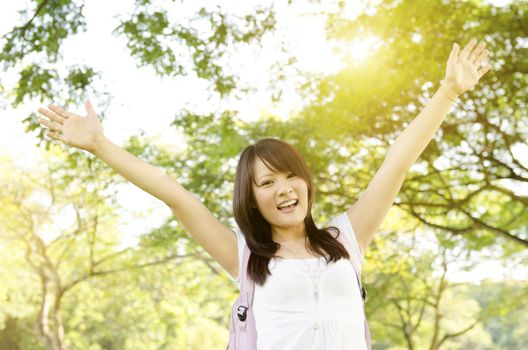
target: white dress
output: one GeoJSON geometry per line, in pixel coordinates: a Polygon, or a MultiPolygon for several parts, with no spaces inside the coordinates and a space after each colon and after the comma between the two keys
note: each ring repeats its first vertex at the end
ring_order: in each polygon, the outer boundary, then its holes
{"type": "MultiPolygon", "coordinates": [[[[313,294],[312,281],[309,276],[308,266],[300,259],[271,259],[269,267],[271,273],[263,286],[255,285],[253,307],[257,332],[257,350],[264,350],[366,350],[363,305],[355,273],[349,261],[344,259],[326,265],[325,258],[304,259],[313,270],[318,266],[322,269],[319,281],[319,296],[317,304],[313,294]]],[[[364,259],[361,253],[348,216],[344,213],[332,219],[327,226],[337,226],[353,250],[352,261],[359,272],[364,259]]],[[[246,241],[240,230],[235,230],[238,242],[239,266],[246,241]]],[[[240,289],[240,277],[234,281],[240,289]]]]}

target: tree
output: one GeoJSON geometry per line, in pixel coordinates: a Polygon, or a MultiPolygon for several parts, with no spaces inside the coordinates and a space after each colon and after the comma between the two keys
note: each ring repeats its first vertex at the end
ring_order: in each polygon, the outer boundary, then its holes
{"type": "MultiPolygon", "coordinates": [[[[519,187],[528,177],[526,161],[519,156],[519,148],[526,145],[526,49],[523,45],[526,35],[526,1],[517,1],[502,9],[481,2],[405,1],[380,1],[355,18],[344,18],[343,1],[334,13],[328,13],[328,34],[345,52],[350,41],[369,34],[379,39],[367,63],[349,64],[332,76],[306,76],[306,83],[299,92],[307,103],[301,111],[285,122],[267,115],[253,124],[244,123],[237,110],[224,110],[204,115],[189,110],[179,111],[172,125],[187,136],[188,150],[177,156],[150,148],[148,139],[140,135],[131,139],[129,145],[134,151],[176,175],[187,189],[201,196],[205,205],[225,221],[231,220],[230,202],[237,155],[244,146],[264,136],[276,136],[291,142],[307,159],[316,183],[316,206],[313,213],[321,225],[332,214],[343,210],[357,199],[380,165],[392,140],[423,104],[440,79],[451,42],[462,44],[472,37],[484,38],[495,55],[490,60],[494,67],[479,90],[465,94],[409,175],[395,205],[416,220],[403,215],[397,223],[387,221],[386,230],[393,232],[433,232],[444,251],[472,251],[487,248],[502,249],[506,258],[524,255],[528,240],[526,196],[519,187]]],[[[210,82],[220,96],[243,94],[246,87],[237,86],[233,75],[223,70],[230,48],[256,42],[274,28],[273,7],[263,8],[245,17],[209,7],[195,12],[197,20],[209,23],[205,32],[194,31],[189,19],[184,26],[175,24],[165,8],[153,1],[138,1],[136,11],[130,18],[124,18],[115,33],[127,36],[130,51],[140,65],[147,65],[161,76],[172,76],[191,71],[210,82]],[[187,54],[192,57],[192,64],[184,65],[181,58],[187,54]]],[[[26,13],[22,24],[3,37],[1,60],[6,68],[14,69],[32,51],[37,58],[19,71],[19,83],[12,93],[14,106],[28,98],[60,96],[65,105],[78,102],[94,84],[98,73],[87,67],[70,67],[67,73],[57,70],[63,39],[83,29],[82,3],[67,1],[57,2],[35,1],[35,9],[26,13]]],[[[418,342],[438,347],[444,335],[459,332],[471,326],[471,321],[450,329],[435,324],[434,313],[427,323],[430,327],[424,335],[410,332],[420,311],[421,307],[410,309],[408,318],[397,320],[410,344],[418,342]]],[[[366,308],[374,325],[382,317],[374,311],[383,305],[383,293],[402,276],[396,273],[379,286],[385,276],[369,269],[365,276],[374,291],[366,308]]],[[[144,241],[162,247],[185,241],[185,235],[172,227],[170,219],[167,224],[145,236],[144,241]]],[[[78,153],[69,153],[67,159],[73,169],[91,161],[78,153]]],[[[404,294],[391,299],[396,317],[398,308],[405,310],[404,294]]],[[[401,341],[384,333],[384,339],[375,339],[380,345],[388,339],[401,345],[401,341]]],[[[27,118],[28,131],[37,129],[36,122],[27,118]]],[[[219,272],[209,259],[203,259],[214,274],[219,272]]],[[[422,306],[428,308],[436,303],[422,297],[422,306]]],[[[443,289],[439,288],[427,298],[436,296],[439,302],[443,289]]],[[[417,290],[423,292],[420,281],[410,279],[417,290]]],[[[65,181],[74,181],[75,174],[63,174],[65,181]]],[[[425,261],[433,261],[441,256],[425,255],[425,261]]],[[[97,165],[92,165],[98,174],[107,171],[97,165]]],[[[189,251],[197,247],[187,240],[189,251]]],[[[385,244],[381,236],[374,244],[385,244]]]]}
{"type": "Polygon", "coordinates": [[[375,316],[370,319],[372,333],[378,335],[377,345],[381,348],[399,346],[406,349],[449,349],[454,344],[460,344],[480,333],[480,337],[472,342],[472,348],[484,348],[492,343],[491,337],[487,334],[483,327],[493,312],[488,313],[482,304],[487,303],[486,307],[491,310],[501,302],[492,298],[477,299],[473,294],[468,292],[472,286],[467,283],[456,283],[449,280],[451,266],[457,261],[468,259],[463,250],[456,253],[440,245],[435,235],[428,232],[403,232],[399,230],[397,235],[392,232],[380,239],[370,257],[376,263],[368,266],[369,286],[370,292],[367,312],[375,316]]]}
{"type": "MultiPolygon", "coordinates": [[[[302,92],[312,101],[299,114],[286,121],[267,119],[248,125],[237,117],[237,111],[227,111],[213,115],[200,115],[187,110],[180,113],[173,124],[186,134],[195,154],[201,154],[200,159],[214,158],[217,165],[224,164],[234,157],[241,146],[264,136],[283,137],[297,146],[309,161],[318,185],[318,193],[331,197],[332,207],[353,202],[379,167],[392,140],[416,114],[418,101],[422,104],[443,72],[447,48],[454,41],[462,42],[471,36],[484,37],[491,42],[496,68],[481,90],[467,93],[410,172],[396,204],[415,216],[429,227],[442,230],[449,235],[461,235],[466,238],[469,250],[500,243],[511,253],[522,251],[528,243],[526,238],[527,216],[526,196],[520,190],[520,185],[526,182],[527,168],[517,150],[526,144],[526,123],[524,87],[512,89],[508,86],[523,84],[516,78],[524,74],[522,49],[515,51],[504,43],[513,41],[500,36],[525,35],[520,27],[523,3],[515,3],[504,9],[476,3],[454,3],[434,2],[421,10],[431,14],[426,21],[412,20],[413,25],[397,26],[403,18],[411,18],[416,5],[413,1],[403,1],[392,7],[392,2],[382,2],[374,15],[364,15],[352,20],[338,19],[338,14],[329,18],[330,36],[346,42],[362,33],[373,33],[380,37],[381,45],[369,60],[369,65],[348,66],[333,76],[314,77],[302,92]],[[493,36],[488,35],[488,27],[478,27],[461,37],[460,30],[466,23],[491,22],[492,18],[502,26],[493,36]],[[226,142],[226,154],[216,147],[215,140],[226,142]],[[442,42],[434,35],[441,26],[443,35],[442,42]],[[446,13],[447,22],[432,13],[446,13]],[[507,98],[504,93],[511,90],[517,91],[507,98]],[[504,108],[511,109],[512,113],[504,114],[504,108]],[[440,223],[445,216],[450,218],[448,222],[440,223]],[[394,62],[386,69],[386,62],[394,62]],[[399,28],[393,32],[387,28],[399,28]]],[[[189,162],[189,166],[196,165],[200,172],[195,175],[197,179],[218,168],[204,168],[204,162],[189,162]]],[[[212,188],[224,187],[217,181],[212,188]]],[[[224,184],[233,179],[226,176],[224,184]]]]}
{"type": "MultiPolygon", "coordinates": [[[[356,38],[363,33],[376,33],[380,38],[380,46],[369,60],[370,65],[347,66],[335,75],[312,78],[305,88],[304,95],[311,99],[309,105],[286,122],[268,116],[250,125],[235,117],[236,111],[207,115],[201,115],[188,111],[179,114],[173,124],[187,135],[192,155],[189,161],[175,164],[190,169],[188,184],[200,183],[200,189],[214,193],[220,188],[228,188],[218,198],[227,197],[233,178],[232,169],[224,165],[236,163],[236,150],[265,136],[275,136],[289,141],[305,156],[314,175],[318,203],[315,216],[323,223],[330,214],[343,210],[358,197],[380,165],[395,134],[417,113],[417,100],[421,106],[442,72],[447,50],[453,40],[462,43],[472,37],[485,37],[492,45],[496,69],[482,90],[469,93],[455,109],[454,116],[445,122],[437,136],[408,176],[396,205],[419,220],[421,230],[428,228],[437,234],[439,244],[449,250],[479,250],[490,247],[503,250],[505,259],[524,255],[527,242],[527,224],[526,199],[518,185],[526,182],[527,168],[517,150],[526,143],[525,83],[519,77],[526,73],[521,44],[513,51],[514,38],[525,36],[526,32],[519,25],[523,20],[525,3],[515,3],[504,9],[478,3],[433,2],[416,14],[417,3],[410,1],[380,3],[374,15],[364,15],[353,19],[339,19],[340,11],[330,18],[329,26],[332,36],[341,40],[341,47],[345,47],[348,39],[356,38]],[[491,21],[501,24],[493,35],[488,34],[491,21]],[[207,175],[223,172],[225,177],[207,180],[207,175]],[[461,33],[460,28],[472,28],[468,33],[461,33]],[[480,21],[486,26],[469,26],[480,21]],[[514,84],[515,92],[505,97],[514,84]],[[226,147],[217,147],[221,139],[226,147]],[[445,17],[435,16],[445,12],[445,17]]],[[[483,319],[477,319],[441,335],[439,325],[429,331],[437,333],[430,341],[430,347],[437,348],[454,336],[482,323],[483,319]]],[[[441,298],[444,287],[437,290],[437,297],[441,298]]],[[[387,288],[379,288],[381,298],[387,288]]],[[[400,225],[398,230],[411,229],[400,225]]],[[[414,312],[408,316],[413,318],[418,315],[414,312]]],[[[395,306],[402,301],[395,298],[395,306]]],[[[219,200],[210,200],[211,206],[219,200]]]]}
{"type": "Polygon", "coordinates": [[[314,126],[318,115],[331,115],[332,122],[323,136],[335,135],[334,139],[364,139],[366,144],[377,142],[388,147],[396,130],[401,130],[406,122],[413,117],[417,108],[436,86],[443,72],[443,60],[452,41],[465,42],[471,37],[485,38],[494,55],[490,60],[494,66],[489,77],[483,80],[483,87],[464,96],[455,109],[453,115],[444,122],[438,135],[425,151],[406,182],[397,205],[405,209],[430,227],[442,230],[449,235],[462,235],[467,238],[470,249],[498,243],[506,245],[511,252],[523,250],[528,245],[527,232],[527,198],[519,188],[528,180],[527,163],[520,156],[519,147],[526,145],[526,90],[526,80],[518,79],[526,74],[525,49],[520,42],[527,34],[527,28],[520,23],[525,23],[527,2],[513,2],[505,8],[499,8],[479,2],[454,2],[434,1],[417,11],[417,1],[382,1],[371,14],[364,13],[353,19],[340,18],[339,13],[329,17],[330,37],[346,44],[349,40],[371,35],[381,40],[370,67],[348,67],[334,76],[321,79],[316,88],[317,99],[305,114],[314,126]],[[440,224],[446,216],[453,219],[440,224]]]}
{"type": "MultiPolygon", "coordinates": [[[[10,242],[9,247],[25,261],[22,268],[25,274],[30,273],[33,282],[39,288],[29,287],[27,301],[33,310],[36,333],[41,343],[48,349],[60,350],[68,348],[65,338],[64,321],[62,310],[63,300],[78,285],[92,279],[174,261],[180,262],[182,258],[193,256],[198,258],[200,254],[194,251],[181,251],[181,246],[175,245],[164,251],[131,247],[120,248],[120,236],[115,226],[115,210],[106,204],[108,199],[105,195],[110,188],[110,179],[103,178],[104,169],[96,169],[102,163],[91,163],[87,157],[84,167],[64,168],[64,155],[56,150],[44,171],[34,171],[30,174],[15,171],[7,160],[1,181],[3,190],[0,196],[2,207],[0,219],[2,241],[10,242]],[[71,210],[73,222],[66,224],[67,228],[61,227],[60,216],[71,210]]],[[[10,299],[15,292],[7,290],[6,294],[10,299]]],[[[8,320],[14,318],[7,313],[8,320]]]]}
{"type": "MultiPolygon", "coordinates": [[[[213,90],[223,96],[236,89],[236,77],[224,71],[223,64],[230,51],[259,40],[268,32],[273,31],[275,24],[273,6],[259,6],[250,13],[235,13],[210,3],[206,6],[195,6],[191,16],[180,10],[181,4],[168,4],[152,0],[135,0],[135,11],[129,17],[120,15],[120,25],[114,29],[114,34],[126,37],[127,47],[140,66],[150,66],[160,76],[188,75],[192,70],[199,78],[211,81],[213,90]]],[[[66,39],[87,30],[84,12],[85,2],[72,0],[51,1],[47,0],[33,0],[30,8],[20,11],[22,23],[1,37],[2,50],[0,59],[5,71],[16,69],[19,76],[19,82],[10,94],[14,95],[13,105],[17,106],[27,98],[37,98],[41,101],[62,98],[65,105],[76,103],[86,96],[87,92],[97,93],[92,86],[99,73],[90,67],[79,65],[62,69],[59,64],[62,56],[62,45],[66,39]],[[28,58],[30,63],[18,66],[28,58]]]]}

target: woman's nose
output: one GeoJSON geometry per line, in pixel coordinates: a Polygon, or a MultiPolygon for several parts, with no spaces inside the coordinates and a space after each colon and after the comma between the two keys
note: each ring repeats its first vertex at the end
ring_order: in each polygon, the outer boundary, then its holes
{"type": "Polygon", "coordinates": [[[290,182],[286,181],[281,181],[280,184],[279,191],[279,195],[287,195],[294,192],[290,182]]]}

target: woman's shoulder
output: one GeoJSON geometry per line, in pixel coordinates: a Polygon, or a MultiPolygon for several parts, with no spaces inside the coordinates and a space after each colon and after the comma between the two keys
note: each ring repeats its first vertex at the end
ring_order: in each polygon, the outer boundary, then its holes
{"type": "Polygon", "coordinates": [[[242,271],[242,259],[244,251],[245,250],[247,245],[244,234],[242,232],[238,226],[239,225],[234,225],[233,232],[235,233],[237,241],[237,248],[239,267],[239,273],[237,277],[238,278],[233,278],[233,276],[229,275],[231,280],[234,281],[239,287],[240,279],[240,271],[242,271]]]}
{"type": "Polygon", "coordinates": [[[364,257],[359,247],[358,241],[349,218],[345,211],[333,217],[328,221],[327,225],[332,235],[336,238],[338,234],[335,228],[339,229],[339,235],[343,235],[343,237],[346,241],[352,250],[353,256],[357,258],[357,262],[361,265],[364,261],[364,257]]]}

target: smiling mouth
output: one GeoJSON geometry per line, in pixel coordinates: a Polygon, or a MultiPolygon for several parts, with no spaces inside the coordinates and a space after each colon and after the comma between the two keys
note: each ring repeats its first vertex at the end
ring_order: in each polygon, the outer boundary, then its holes
{"type": "Polygon", "coordinates": [[[286,203],[284,204],[288,204],[290,205],[285,205],[277,206],[277,209],[280,211],[288,211],[294,208],[298,205],[299,201],[296,199],[289,201],[286,203]]]}

